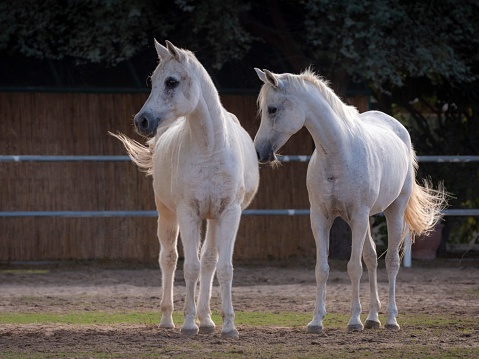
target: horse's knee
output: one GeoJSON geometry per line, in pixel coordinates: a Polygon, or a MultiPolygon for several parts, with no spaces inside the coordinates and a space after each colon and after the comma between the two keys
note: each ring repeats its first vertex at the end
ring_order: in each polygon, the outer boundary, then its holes
{"type": "Polygon", "coordinates": [[[375,252],[374,253],[368,252],[366,254],[366,251],[363,255],[363,259],[368,269],[372,269],[377,268],[378,264],[377,256],[375,252]]]}
{"type": "Polygon", "coordinates": [[[211,269],[216,267],[217,263],[217,255],[216,253],[204,252],[201,257],[201,264],[202,268],[207,269],[211,269]]]}
{"type": "Polygon", "coordinates": [[[354,261],[350,260],[347,265],[347,270],[348,274],[351,279],[356,279],[361,277],[363,269],[362,266],[361,261],[354,261]]]}
{"type": "Polygon", "coordinates": [[[199,261],[185,261],[183,268],[185,280],[191,280],[195,281],[197,280],[199,275],[200,265],[199,261]]]}
{"type": "Polygon", "coordinates": [[[227,282],[232,280],[233,276],[233,265],[230,263],[224,263],[217,266],[217,276],[219,281],[222,282],[227,282]]]}
{"type": "Polygon", "coordinates": [[[316,266],[315,270],[316,280],[318,282],[322,282],[322,283],[326,282],[329,276],[330,267],[329,267],[328,263],[323,263],[321,264],[317,263],[316,266]]]}
{"type": "Polygon", "coordinates": [[[178,253],[175,247],[174,249],[170,249],[168,250],[164,249],[160,249],[159,261],[160,265],[172,266],[176,266],[178,258],[178,253]]]}
{"type": "Polygon", "coordinates": [[[396,251],[389,252],[389,249],[385,257],[386,267],[389,272],[391,271],[395,271],[395,272],[399,271],[400,265],[400,260],[399,253],[396,251]]]}

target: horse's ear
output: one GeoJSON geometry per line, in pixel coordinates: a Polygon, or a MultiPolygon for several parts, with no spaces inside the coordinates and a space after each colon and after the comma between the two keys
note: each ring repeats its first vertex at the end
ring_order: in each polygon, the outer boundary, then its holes
{"type": "Polygon", "coordinates": [[[166,40],[166,47],[169,53],[178,61],[182,60],[181,59],[180,54],[180,52],[170,41],[166,40]]]}
{"type": "Polygon", "coordinates": [[[155,39],[154,42],[155,48],[160,59],[161,60],[169,56],[169,52],[167,48],[162,45],[155,39]]]}
{"type": "Polygon", "coordinates": [[[268,70],[264,69],[264,74],[267,82],[269,82],[273,87],[277,89],[279,86],[279,81],[275,75],[271,72],[268,70]]]}
{"type": "Polygon", "coordinates": [[[254,69],[257,74],[259,78],[262,82],[266,83],[267,80],[266,79],[265,73],[258,68],[255,67],[254,69]]]}

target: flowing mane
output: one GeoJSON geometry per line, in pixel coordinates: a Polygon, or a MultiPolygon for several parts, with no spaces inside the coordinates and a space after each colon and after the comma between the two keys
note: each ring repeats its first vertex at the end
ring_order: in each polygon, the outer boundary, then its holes
{"type": "Polygon", "coordinates": [[[299,78],[309,82],[316,86],[323,95],[325,99],[330,105],[334,112],[336,112],[339,116],[341,118],[346,121],[350,121],[350,119],[358,116],[359,112],[356,107],[345,104],[335,93],[331,88],[329,82],[313,72],[310,68],[308,68],[298,76],[299,78]]]}
{"type": "MultiPolygon", "coordinates": [[[[304,88],[306,82],[312,84],[318,89],[332,109],[346,124],[351,124],[351,120],[359,115],[359,112],[356,107],[345,104],[335,93],[331,88],[328,81],[324,79],[309,68],[298,75],[290,74],[288,73],[276,75],[280,81],[283,81],[292,87],[297,89],[304,88]]],[[[258,97],[259,110],[264,106],[261,106],[267,97],[268,92],[273,86],[263,86],[258,97]]]]}

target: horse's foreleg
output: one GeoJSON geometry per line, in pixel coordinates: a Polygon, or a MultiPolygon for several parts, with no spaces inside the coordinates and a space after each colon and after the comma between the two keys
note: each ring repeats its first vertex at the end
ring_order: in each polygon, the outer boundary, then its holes
{"type": "Polygon", "coordinates": [[[360,318],[361,311],[361,307],[359,294],[360,290],[360,281],[363,271],[361,260],[363,248],[369,225],[369,220],[368,211],[363,214],[359,214],[353,218],[351,222],[352,234],[352,248],[350,260],[347,266],[347,270],[351,281],[352,289],[351,316],[348,325],[348,330],[353,331],[363,330],[363,325],[360,318]]]}
{"type": "Polygon", "coordinates": [[[157,232],[160,244],[159,263],[162,275],[162,297],[160,307],[162,313],[160,323],[160,328],[174,328],[174,325],[172,315],[174,309],[173,300],[173,290],[174,274],[176,269],[178,256],[177,247],[178,225],[175,214],[169,212],[165,209],[162,209],[158,221],[158,232],[157,232]]]}
{"type": "Polygon", "coordinates": [[[377,255],[375,245],[371,236],[370,226],[368,226],[367,234],[365,240],[363,252],[363,259],[367,267],[369,276],[370,294],[370,298],[369,313],[367,319],[365,323],[365,327],[371,329],[375,329],[380,328],[381,324],[379,320],[378,315],[381,305],[378,294],[377,279],[377,255]]]}
{"type": "Polygon", "coordinates": [[[239,225],[241,214],[241,209],[239,205],[234,205],[225,210],[220,219],[216,220],[216,240],[219,255],[217,269],[217,275],[220,286],[221,293],[223,325],[221,331],[222,337],[234,338],[238,338],[238,332],[234,323],[234,312],[232,304],[232,290],[233,268],[232,261],[234,246],[236,235],[239,225]]]}
{"type": "Polygon", "coordinates": [[[184,207],[179,207],[177,210],[181,238],[183,245],[185,259],[183,268],[186,287],[186,291],[184,311],[184,322],[180,333],[187,335],[194,335],[198,333],[199,329],[196,323],[196,311],[195,292],[200,269],[200,262],[198,256],[200,240],[201,226],[201,220],[191,209],[184,207]]]}
{"type": "Polygon", "coordinates": [[[321,333],[323,328],[323,319],[326,314],[325,298],[326,288],[326,284],[329,274],[328,256],[329,250],[329,235],[332,222],[324,217],[312,208],[310,217],[312,230],[315,239],[316,247],[316,263],[315,274],[317,286],[316,299],[313,320],[307,325],[307,333],[321,333]]]}
{"type": "Polygon", "coordinates": [[[404,226],[404,219],[403,215],[404,211],[404,203],[398,199],[384,211],[387,220],[388,238],[388,248],[385,260],[389,283],[389,298],[386,313],[387,317],[385,327],[388,329],[399,330],[400,327],[396,319],[398,312],[396,304],[395,295],[396,278],[400,267],[400,261],[399,250],[402,240],[402,234],[404,226]]]}
{"type": "Polygon", "coordinates": [[[218,260],[218,256],[216,244],[216,220],[208,220],[208,222],[205,241],[202,248],[201,259],[200,282],[199,291],[198,306],[199,332],[202,333],[209,333],[214,332],[215,325],[211,318],[210,302],[213,277],[216,269],[216,265],[218,260]]]}

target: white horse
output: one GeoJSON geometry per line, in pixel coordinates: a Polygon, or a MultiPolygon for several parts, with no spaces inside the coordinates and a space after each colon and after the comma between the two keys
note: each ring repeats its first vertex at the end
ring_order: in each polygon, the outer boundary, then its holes
{"type": "Polygon", "coordinates": [[[191,51],[178,48],[166,40],[166,48],[154,40],[160,62],[151,77],[152,85],[151,94],[134,120],[138,132],[143,135],[154,135],[146,147],[122,135],[115,135],[122,141],[134,163],[153,177],[153,185],[158,213],[158,236],[160,244],[159,262],[162,273],[161,328],[173,328],[173,280],[178,258],[177,241],[179,228],[184,250],[184,275],[186,283],[186,293],[182,334],[191,335],[214,332],[215,325],[211,318],[210,301],[213,276],[216,270],[221,292],[223,325],[221,332],[223,337],[239,337],[234,324],[234,313],[231,296],[233,272],[232,258],[235,240],[242,211],[252,200],[257,190],[259,179],[258,163],[252,139],[242,127],[236,117],[223,108],[217,91],[209,75],[191,51]],[[204,242],[201,249],[201,261],[198,257],[201,243],[202,220],[207,220],[207,228],[204,242]],[[200,282],[197,313],[195,295],[198,278],[200,282]],[[198,315],[199,327],[195,322],[198,315]]]}
{"type": "Polygon", "coordinates": [[[329,271],[328,258],[330,229],[335,218],[339,216],[349,224],[352,230],[352,252],[347,268],[352,285],[351,316],[348,325],[348,330],[360,330],[364,328],[360,318],[361,308],[359,296],[360,279],[362,275],[361,253],[368,269],[370,284],[370,302],[369,313],[365,324],[366,328],[379,328],[381,324],[378,318],[380,304],[377,288],[377,258],[375,246],[370,234],[369,217],[383,211],[387,219],[388,237],[388,249],[386,257],[386,265],[389,282],[389,300],[387,311],[386,328],[398,330],[395,290],[396,277],[400,266],[399,250],[407,230],[413,236],[430,231],[439,219],[446,198],[443,189],[433,190],[426,184],[423,188],[415,180],[417,165],[415,153],[407,130],[394,118],[378,111],[371,111],[359,114],[356,108],[344,104],[329,87],[327,83],[308,70],[299,75],[285,74],[274,74],[267,70],[255,69],[259,77],[264,83],[258,98],[258,104],[262,115],[259,129],[254,141],[260,162],[276,162],[276,153],[292,135],[305,126],[312,136],[316,147],[308,167],[307,184],[311,209],[311,225],[317,248],[317,262],[316,266],[317,296],[313,320],[308,324],[307,331],[311,333],[321,333],[325,314],[325,290],[329,271]]]}

